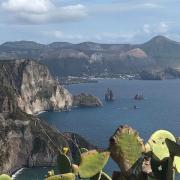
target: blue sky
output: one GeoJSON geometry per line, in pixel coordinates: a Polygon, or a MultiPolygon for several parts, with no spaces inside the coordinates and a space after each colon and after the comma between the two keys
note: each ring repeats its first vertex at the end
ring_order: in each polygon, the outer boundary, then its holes
{"type": "Polygon", "coordinates": [[[7,41],[26,40],[30,40],[42,43],[50,43],[56,41],[63,41],[77,43],[87,41],[91,41],[103,43],[142,43],[157,35],[163,35],[180,42],[180,0],[0,0],[0,44],[7,41]]]}

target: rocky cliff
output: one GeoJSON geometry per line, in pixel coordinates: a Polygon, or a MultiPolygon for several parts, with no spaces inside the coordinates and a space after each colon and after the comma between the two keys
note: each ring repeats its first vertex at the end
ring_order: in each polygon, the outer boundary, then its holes
{"type": "Polygon", "coordinates": [[[10,174],[20,168],[25,167],[51,166],[55,165],[58,151],[57,147],[58,148],[68,147],[70,150],[70,156],[72,155],[71,152],[75,152],[77,149],[72,146],[74,140],[77,144],[79,141],[79,147],[84,147],[88,148],[88,149],[92,147],[82,138],[76,134],[70,134],[73,136],[73,140],[70,140],[70,137],[60,133],[52,127],[51,127],[44,122],[36,118],[30,116],[22,119],[20,118],[7,117],[7,115],[0,113],[0,173],[6,173],[10,174]]]}
{"type": "Polygon", "coordinates": [[[0,87],[0,173],[8,173],[10,174],[16,170],[24,166],[28,167],[39,166],[50,166],[55,165],[58,148],[69,147],[71,157],[76,150],[77,152],[77,147],[73,146],[74,142],[80,146],[78,147],[84,147],[88,148],[88,149],[92,147],[82,138],[76,134],[69,133],[67,134],[63,134],[56,130],[55,128],[51,127],[43,121],[31,115],[24,113],[18,106],[17,101],[13,98],[16,91],[11,88],[4,87],[0,87]]]}
{"type": "MultiPolygon", "coordinates": [[[[70,93],[65,89],[61,86],[59,84],[56,80],[54,80],[46,66],[38,63],[34,61],[26,60],[16,60],[12,61],[0,61],[0,86],[12,87],[14,90],[14,98],[17,100],[18,106],[21,110],[29,114],[33,114],[48,110],[61,110],[72,105],[72,97],[70,93]]],[[[8,99],[4,99],[5,106],[6,106],[8,99]]]]}
{"type": "Polygon", "coordinates": [[[20,168],[24,167],[51,166],[55,165],[58,151],[64,147],[68,147],[70,150],[69,155],[72,159],[77,153],[77,147],[84,147],[91,150],[92,146],[88,142],[77,134],[69,133],[63,134],[53,127],[49,125],[44,121],[30,114],[32,114],[47,110],[62,110],[73,104],[73,96],[65,89],[59,85],[57,81],[53,79],[46,66],[40,64],[34,61],[24,60],[17,60],[13,61],[2,61],[0,64],[0,173],[6,173],[10,174],[20,168]]]}

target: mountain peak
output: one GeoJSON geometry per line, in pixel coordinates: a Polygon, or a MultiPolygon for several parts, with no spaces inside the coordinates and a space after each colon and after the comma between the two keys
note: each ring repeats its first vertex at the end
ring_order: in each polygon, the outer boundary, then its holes
{"type": "Polygon", "coordinates": [[[168,42],[169,43],[174,43],[178,44],[179,43],[170,39],[165,36],[161,35],[159,35],[154,37],[149,41],[144,44],[150,43],[161,44],[168,42]]]}
{"type": "Polygon", "coordinates": [[[26,49],[33,48],[41,48],[45,45],[37,43],[33,41],[26,41],[22,40],[22,41],[6,42],[0,46],[3,46],[1,47],[16,48],[21,48],[23,49],[28,48],[26,49]]]}
{"type": "Polygon", "coordinates": [[[158,35],[154,37],[151,39],[157,40],[161,40],[166,39],[170,40],[165,36],[161,35],[158,35]]]}

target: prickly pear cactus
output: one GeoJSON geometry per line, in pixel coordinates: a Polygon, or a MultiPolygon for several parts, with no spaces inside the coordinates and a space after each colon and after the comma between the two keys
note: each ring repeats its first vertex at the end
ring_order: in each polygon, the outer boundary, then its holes
{"type": "Polygon", "coordinates": [[[9,176],[5,174],[1,174],[3,175],[0,175],[0,180],[11,180],[13,179],[9,176]]]}
{"type": "Polygon", "coordinates": [[[58,167],[60,174],[71,173],[72,171],[72,167],[71,162],[68,156],[65,154],[61,152],[60,151],[57,158],[58,166],[58,167]]]}
{"type": "Polygon", "coordinates": [[[168,148],[166,143],[166,139],[168,139],[174,142],[176,142],[176,137],[175,139],[174,135],[169,132],[165,130],[159,130],[155,132],[154,132],[148,141],[148,145],[149,145],[153,154],[153,158],[159,161],[161,161],[167,159],[170,155],[169,148],[168,148]]]}
{"type": "Polygon", "coordinates": [[[174,164],[173,164],[175,169],[177,173],[180,173],[180,157],[175,156],[174,159],[174,164]]]}
{"type": "Polygon", "coordinates": [[[144,151],[144,146],[143,141],[139,136],[136,130],[135,130],[131,128],[126,125],[119,128],[118,128],[114,135],[110,138],[110,142],[109,149],[110,150],[112,159],[118,164],[124,176],[125,175],[127,177],[132,174],[133,168],[136,164],[141,156],[143,151],[144,151]]]}
{"type": "Polygon", "coordinates": [[[46,180],[75,180],[75,175],[72,173],[68,173],[64,174],[51,176],[45,179],[46,180]]]}
{"type": "Polygon", "coordinates": [[[94,176],[100,172],[104,167],[108,160],[110,155],[110,152],[99,152],[95,150],[92,150],[81,154],[81,162],[79,166],[79,176],[82,178],[89,178],[94,176]]]}
{"type": "MultiPolygon", "coordinates": [[[[76,150],[73,154],[73,163],[77,164],[78,166],[80,164],[81,160],[81,154],[88,151],[86,148],[80,148],[80,149],[76,147],[76,150]]],[[[75,149],[75,148],[74,147],[74,149],[75,149]]]]}

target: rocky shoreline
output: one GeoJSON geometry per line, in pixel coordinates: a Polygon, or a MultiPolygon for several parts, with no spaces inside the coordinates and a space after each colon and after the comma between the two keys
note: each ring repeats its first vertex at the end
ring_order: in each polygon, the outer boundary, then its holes
{"type": "MultiPolygon", "coordinates": [[[[71,108],[74,104],[79,105],[73,102],[74,98],[72,94],[66,89],[60,85],[58,81],[53,78],[46,66],[45,66],[34,61],[26,60],[17,60],[13,61],[8,61],[0,62],[0,86],[5,89],[1,91],[12,91],[13,97],[17,102],[18,107],[24,112],[28,114],[37,114],[44,111],[62,111],[71,108]]],[[[85,106],[89,106],[91,104],[98,102],[96,97],[91,95],[87,95],[85,100],[85,96],[80,98],[84,100],[85,106]],[[88,105],[88,101],[90,102],[88,105]]],[[[2,94],[4,104],[2,105],[2,109],[6,109],[8,105],[8,97],[6,97],[2,94]]],[[[80,106],[83,104],[79,104],[80,106]]],[[[77,100],[77,98],[74,99],[77,100]]]]}
{"type": "MultiPolygon", "coordinates": [[[[70,150],[69,156],[73,159],[73,153],[77,151],[77,146],[74,146],[74,141],[79,147],[83,147],[89,149],[94,148],[86,140],[77,134],[71,133],[62,133],[44,121],[33,115],[49,110],[56,111],[61,111],[73,107],[74,97],[63,87],[59,85],[57,81],[55,81],[45,66],[33,61],[18,60],[16,61],[0,62],[0,131],[0,174],[3,173],[11,174],[24,167],[31,167],[54,166],[56,162],[56,159],[59,148],[68,147],[70,150]]],[[[79,98],[84,101],[76,102],[76,105],[81,106],[83,102],[83,106],[89,106],[100,105],[100,101],[95,97],[91,95],[84,96],[80,95],[79,98]]]]}

